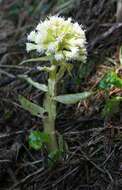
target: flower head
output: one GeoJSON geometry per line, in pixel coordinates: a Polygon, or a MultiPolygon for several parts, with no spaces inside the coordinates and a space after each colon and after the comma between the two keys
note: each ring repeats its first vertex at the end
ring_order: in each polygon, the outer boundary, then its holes
{"type": "Polygon", "coordinates": [[[45,54],[46,56],[50,56],[57,61],[68,60],[74,59],[75,60],[84,60],[86,57],[86,49],[85,44],[86,46],[86,40],[85,33],[81,26],[77,23],[73,23],[70,18],[66,20],[64,18],[57,16],[52,16],[48,18],[44,21],[45,22],[40,21],[35,30],[30,33],[27,38],[29,42],[26,45],[26,49],[28,52],[32,50],[35,50],[41,54],[45,54]]]}

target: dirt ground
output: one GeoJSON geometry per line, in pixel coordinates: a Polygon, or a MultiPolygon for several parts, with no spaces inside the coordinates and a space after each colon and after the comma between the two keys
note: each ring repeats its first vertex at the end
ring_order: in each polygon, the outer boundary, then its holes
{"type": "MultiPolygon", "coordinates": [[[[42,129],[42,124],[40,119],[32,116],[27,112],[20,108],[17,95],[21,94],[27,97],[31,100],[40,101],[43,95],[21,80],[16,77],[19,74],[27,73],[28,69],[19,67],[19,63],[23,60],[35,56],[26,53],[25,46],[27,34],[37,24],[40,19],[44,19],[48,15],[53,15],[57,13],[66,17],[71,17],[82,25],[86,31],[87,39],[88,60],[86,64],[80,72],[77,68],[74,72],[74,77],[64,84],[65,88],[67,92],[77,92],[84,89],[88,90],[96,87],[97,83],[100,79],[108,67],[107,58],[118,59],[118,50],[122,43],[122,23],[116,23],[116,1],[108,0],[69,0],[65,1],[51,0],[1,0],[0,3],[0,190],[122,190],[122,106],[121,104],[118,113],[111,117],[106,119],[100,116],[105,100],[104,95],[100,92],[89,100],[74,106],[59,106],[59,115],[56,121],[56,129],[63,137],[67,145],[68,149],[65,153],[63,159],[52,168],[47,167],[47,155],[39,151],[35,151],[29,148],[27,139],[30,131],[34,129],[42,129]]],[[[29,75],[35,77],[36,80],[42,81],[46,81],[46,76],[37,72],[32,64],[30,66],[29,75]]],[[[122,96],[122,90],[113,89],[112,93],[122,96]]]]}

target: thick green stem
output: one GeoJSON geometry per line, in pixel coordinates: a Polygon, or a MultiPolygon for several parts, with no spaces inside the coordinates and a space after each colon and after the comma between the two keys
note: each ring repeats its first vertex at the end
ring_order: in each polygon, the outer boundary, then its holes
{"type": "Polygon", "coordinates": [[[56,101],[54,100],[53,99],[54,96],[56,96],[56,66],[54,66],[54,69],[50,72],[48,82],[48,91],[45,97],[44,103],[44,107],[47,112],[47,114],[43,120],[43,122],[44,132],[48,134],[50,139],[50,143],[47,145],[49,153],[52,152],[56,151],[58,148],[58,146],[56,138],[55,124],[56,114],[56,101]]]}

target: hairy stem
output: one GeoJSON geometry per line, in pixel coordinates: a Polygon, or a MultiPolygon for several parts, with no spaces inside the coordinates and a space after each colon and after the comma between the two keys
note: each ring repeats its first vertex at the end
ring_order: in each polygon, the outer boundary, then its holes
{"type": "Polygon", "coordinates": [[[54,96],[56,96],[56,66],[54,66],[54,69],[49,73],[48,86],[48,92],[46,94],[44,102],[44,107],[47,111],[47,114],[43,120],[43,122],[44,132],[48,134],[50,139],[50,143],[47,145],[49,153],[52,152],[56,151],[58,148],[58,146],[56,138],[55,124],[56,114],[56,101],[54,100],[53,99],[54,96]]]}

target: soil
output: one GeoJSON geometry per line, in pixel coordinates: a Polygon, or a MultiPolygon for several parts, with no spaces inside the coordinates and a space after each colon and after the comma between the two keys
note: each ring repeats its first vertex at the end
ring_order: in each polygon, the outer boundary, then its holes
{"type": "MultiPolygon", "coordinates": [[[[47,15],[60,13],[66,17],[70,17],[82,24],[86,31],[87,38],[88,62],[80,71],[77,67],[73,74],[74,78],[65,77],[64,81],[70,80],[63,85],[66,92],[75,92],[94,89],[99,81],[106,71],[109,65],[106,62],[108,57],[118,61],[118,50],[122,43],[122,23],[116,23],[116,2],[109,0],[80,0],[76,1],[70,0],[68,4],[66,1],[32,0],[1,0],[0,3],[0,190],[122,190],[122,131],[122,105],[120,105],[119,111],[113,116],[106,119],[101,116],[101,111],[105,102],[105,95],[101,91],[89,100],[78,104],[74,106],[58,106],[59,115],[56,121],[56,129],[58,134],[62,135],[67,148],[62,159],[52,167],[47,167],[47,156],[46,152],[36,151],[28,147],[28,136],[31,130],[38,129],[42,130],[42,123],[40,119],[32,116],[21,108],[18,101],[18,94],[23,95],[29,99],[38,102],[43,98],[43,94],[34,89],[23,81],[17,78],[18,74],[27,73],[35,79],[39,81],[45,81],[47,76],[37,72],[32,64],[29,65],[30,68],[28,72],[28,64],[21,68],[19,64],[22,60],[35,56],[26,53],[25,46],[27,34],[38,22],[40,18],[44,19],[47,15]]],[[[112,89],[111,93],[122,96],[122,89],[112,89]]]]}

